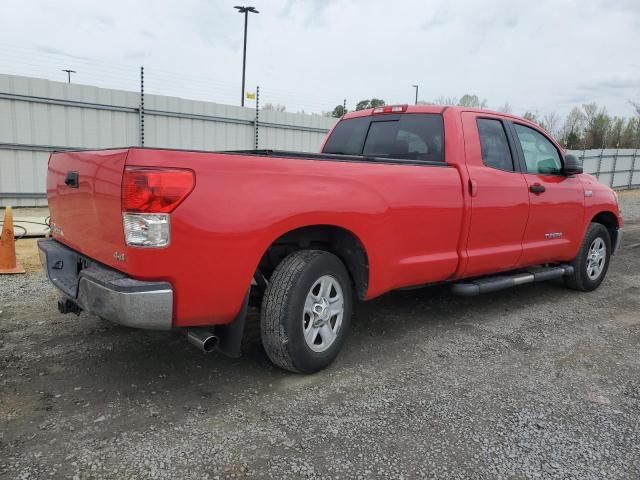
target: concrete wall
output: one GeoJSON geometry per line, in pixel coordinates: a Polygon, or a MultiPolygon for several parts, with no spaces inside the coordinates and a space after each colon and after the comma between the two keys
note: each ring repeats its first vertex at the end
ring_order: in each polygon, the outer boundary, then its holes
{"type": "MultiPolygon", "coordinates": [[[[47,160],[51,151],[72,148],[102,148],[140,145],[140,96],[138,92],[119,91],[18,76],[0,75],[0,205],[29,206],[46,205],[45,182],[47,160]]],[[[144,145],[150,147],[214,150],[253,149],[256,143],[255,109],[145,94],[144,145]]],[[[317,152],[329,128],[335,123],[335,119],[319,116],[260,110],[259,114],[258,148],[317,152]]]]}

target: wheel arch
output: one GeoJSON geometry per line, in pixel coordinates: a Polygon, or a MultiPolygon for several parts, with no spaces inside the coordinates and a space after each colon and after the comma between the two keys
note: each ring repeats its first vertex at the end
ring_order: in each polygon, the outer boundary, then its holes
{"type": "Polygon", "coordinates": [[[617,216],[613,212],[604,210],[606,211],[601,211],[592,217],[591,223],[597,223],[603,225],[607,230],[609,234],[611,242],[611,245],[616,245],[619,232],[619,222],[617,216]]]}
{"type": "Polygon", "coordinates": [[[264,252],[258,265],[259,270],[268,279],[276,266],[289,254],[302,249],[312,249],[328,251],[336,255],[345,265],[353,282],[358,299],[366,298],[369,282],[369,257],[363,241],[352,231],[344,227],[330,224],[314,224],[297,227],[282,233],[270,243],[264,252]]]}

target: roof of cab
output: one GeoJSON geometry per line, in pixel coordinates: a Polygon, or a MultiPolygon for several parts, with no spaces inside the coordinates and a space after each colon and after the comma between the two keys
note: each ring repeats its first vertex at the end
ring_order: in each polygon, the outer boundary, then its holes
{"type": "MultiPolygon", "coordinates": [[[[460,113],[463,112],[468,112],[481,113],[487,115],[495,115],[516,120],[520,122],[534,126],[539,129],[542,127],[523,118],[512,114],[484,109],[471,107],[457,106],[433,105],[422,105],[406,105],[406,109],[404,112],[395,114],[420,113],[441,114],[446,110],[460,113]]],[[[348,119],[373,115],[374,108],[370,108],[362,110],[349,112],[342,117],[342,119],[348,119]]],[[[387,115],[383,113],[378,115],[387,115]]]]}

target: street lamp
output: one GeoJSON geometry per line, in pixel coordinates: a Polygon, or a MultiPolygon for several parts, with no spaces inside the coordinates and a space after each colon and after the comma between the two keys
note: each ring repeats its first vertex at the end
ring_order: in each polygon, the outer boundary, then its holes
{"type": "Polygon", "coordinates": [[[245,17],[244,28],[244,39],[243,58],[242,81],[241,106],[244,106],[245,88],[245,81],[246,59],[247,33],[248,17],[248,13],[260,13],[254,7],[250,6],[235,6],[234,8],[238,10],[239,13],[243,13],[245,17]]]}
{"type": "Polygon", "coordinates": [[[66,72],[68,76],[68,83],[70,84],[71,73],[77,73],[76,71],[68,69],[63,69],[60,71],[66,72]]]}
{"type": "Polygon", "coordinates": [[[418,92],[419,86],[417,85],[412,85],[415,89],[415,102],[416,106],[418,102],[418,92]]]}

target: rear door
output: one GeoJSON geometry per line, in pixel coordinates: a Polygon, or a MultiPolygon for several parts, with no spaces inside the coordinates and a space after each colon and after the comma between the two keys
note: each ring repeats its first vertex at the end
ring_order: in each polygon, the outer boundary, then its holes
{"type": "Polygon", "coordinates": [[[471,222],[466,246],[467,264],[462,276],[476,276],[515,268],[519,263],[522,252],[522,239],[526,228],[529,211],[529,198],[526,181],[516,161],[515,146],[510,134],[505,120],[496,115],[463,112],[462,116],[467,167],[470,178],[469,186],[471,197],[471,222]]]}
{"type": "Polygon", "coordinates": [[[529,218],[523,240],[523,252],[521,263],[527,265],[569,260],[575,255],[575,246],[581,242],[584,211],[584,192],[582,184],[578,178],[565,175],[562,171],[562,154],[559,148],[541,131],[518,122],[512,122],[510,127],[516,140],[519,160],[527,183],[530,206],[529,218]]]}

